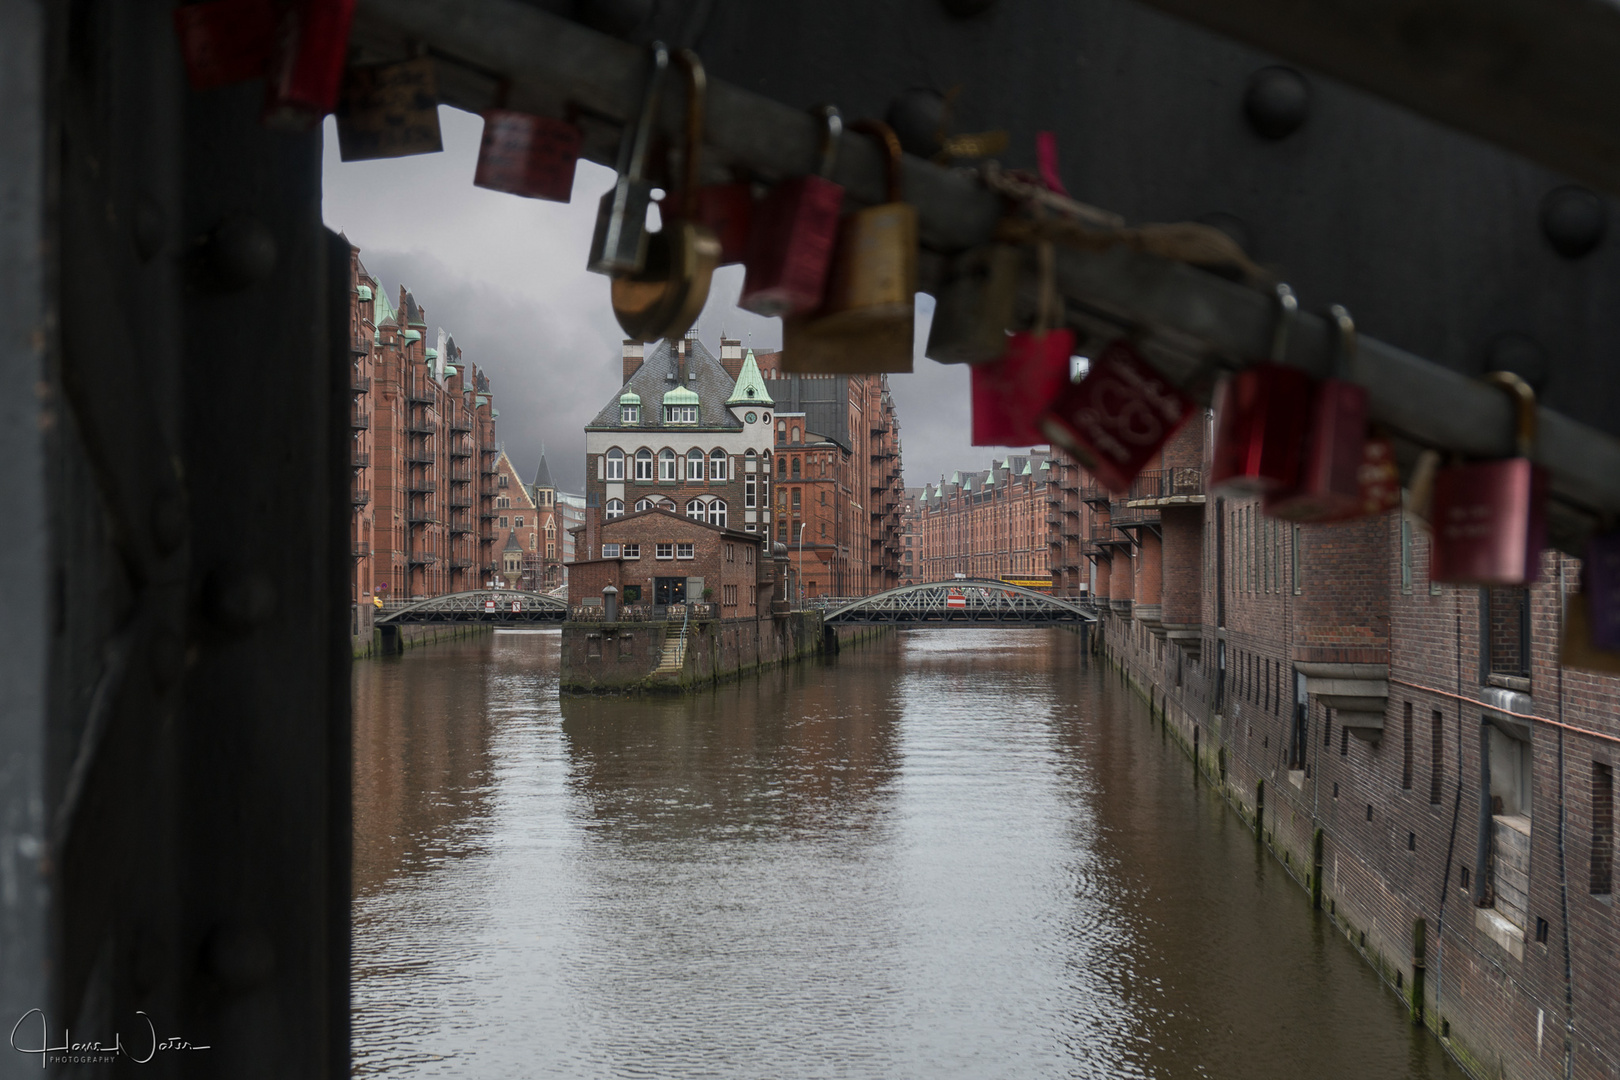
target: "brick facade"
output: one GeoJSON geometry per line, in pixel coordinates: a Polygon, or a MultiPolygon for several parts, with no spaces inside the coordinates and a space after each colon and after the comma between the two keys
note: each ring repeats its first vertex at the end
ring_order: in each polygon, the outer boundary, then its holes
{"type": "Polygon", "coordinates": [[[1048,538],[1063,536],[1062,496],[1052,457],[1044,448],[1031,455],[1015,455],[992,463],[991,469],[969,473],[959,472],[935,485],[925,485],[916,498],[917,559],[916,579],[920,582],[949,580],[958,574],[981,579],[1009,578],[1046,583],[1051,577],[1052,546],[1048,538]]]}
{"type": "Polygon", "coordinates": [[[621,604],[664,606],[685,601],[716,603],[721,619],[754,618],[770,608],[770,585],[761,586],[761,573],[769,574],[759,535],[710,525],[661,509],[648,509],[601,523],[598,544],[610,554],[572,564],[569,575],[569,602],[571,607],[600,604],[604,586],[616,586],[621,604]]]}

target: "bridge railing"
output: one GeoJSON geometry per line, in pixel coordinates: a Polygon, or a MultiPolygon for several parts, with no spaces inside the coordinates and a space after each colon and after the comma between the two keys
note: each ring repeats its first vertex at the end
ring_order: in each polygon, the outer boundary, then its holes
{"type": "MultiPolygon", "coordinates": [[[[686,619],[711,619],[718,616],[718,605],[710,602],[693,602],[684,604],[656,605],[637,604],[620,606],[615,622],[680,622],[686,619]]],[[[604,622],[605,610],[601,605],[579,605],[570,607],[569,620],[584,622],[604,622]]]]}

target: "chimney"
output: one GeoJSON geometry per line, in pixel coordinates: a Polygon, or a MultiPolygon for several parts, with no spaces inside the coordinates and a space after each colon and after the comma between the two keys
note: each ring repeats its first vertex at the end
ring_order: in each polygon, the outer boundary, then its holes
{"type": "Polygon", "coordinates": [[[622,383],[628,383],[631,378],[642,365],[644,360],[644,343],[627,339],[623,343],[622,350],[623,372],[622,383]]]}
{"type": "Polygon", "coordinates": [[[740,375],[744,357],[743,351],[740,339],[731,339],[722,337],[720,344],[721,350],[720,360],[725,371],[735,381],[740,375]]]}

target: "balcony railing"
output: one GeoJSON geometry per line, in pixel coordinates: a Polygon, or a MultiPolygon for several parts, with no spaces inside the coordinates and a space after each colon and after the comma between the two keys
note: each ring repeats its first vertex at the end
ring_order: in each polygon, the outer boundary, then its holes
{"type": "Polygon", "coordinates": [[[438,561],[438,556],[435,552],[421,551],[410,551],[407,556],[407,563],[410,564],[422,565],[433,564],[438,561]]]}
{"type": "Polygon", "coordinates": [[[1046,514],[1046,523],[1051,526],[1056,526],[1062,523],[1063,517],[1061,513],[1050,512],[1046,514]]]}
{"type": "Polygon", "coordinates": [[[430,465],[435,463],[436,457],[430,448],[414,448],[406,449],[405,460],[410,463],[415,464],[430,465]]]}
{"type": "Polygon", "coordinates": [[[453,509],[470,509],[473,504],[472,499],[466,495],[451,495],[449,502],[449,506],[453,509]]]}
{"type": "Polygon", "coordinates": [[[462,416],[452,417],[449,423],[449,429],[453,432],[466,433],[470,433],[472,429],[472,422],[470,417],[462,416]]]}
{"type": "Polygon", "coordinates": [[[409,479],[405,484],[407,491],[413,494],[424,494],[436,492],[436,480],[424,478],[409,479]]]}
{"type": "Polygon", "coordinates": [[[370,466],[370,453],[365,451],[353,451],[351,454],[351,465],[355,468],[365,468],[370,466]]]}
{"type": "Polygon", "coordinates": [[[352,556],[357,559],[369,557],[372,553],[371,543],[358,541],[353,541],[351,546],[352,550],[352,556]]]}
{"type": "Polygon", "coordinates": [[[457,555],[450,558],[447,563],[450,568],[454,570],[464,570],[470,568],[473,564],[472,560],[465,556],[461,556],[457,555]]]}
{"type": "Polygon", "coordinates": [[[369,490],[357,488],[352,490],[352,505],[357,508],[367,505],[370,501],[370,494],[369,490]]]}
{"type": "Polygon", "coordinates": [[[449,457],[457,459],[465,459],[472,457],[472,450],[458,443],[453,443],[449,450],[449,457]]]}
{"type": "Polygon", "coordinates": [[[470,523],[464,521],[452,520],[447,527],[448,532],[452,535],[465,535],[474,532],[470,523]]]}
{"type": "Polygon", "coordinates": [[[435,403],[435,395],[432,388],[417,387],[407,390],[407,397],[409,402],[414,405],[431,405],[435,403]]]}
{"type": "Polygon", "coordinates": [[[351,428],[355,430],[368,430],[371,426],[371,417],[369,411],[351,410],[351,428]]]}
{"type": "Polygon", "coordinates": [[[1200,467],[1176,467],[1164,469],[1144,471],[1133,482],[1126,501],[1131,501],[1203,495],[1204,491],[1203,473],[1200,467]]]}
{"type": "Polygon", "coordinates": [[[430,510],[409,510],[405,516],[408,523],[414,526],[424,526],[438,523],[438,517],[430,510]]]}
{"type": "Polygon", "coordinates": [[[452,467],[450,474],[450,481],[457,483],[469,483],[473,480],[473,475],[470,467],[452,467]]]}
{"type": "Polygon", "coordinates": [[[352,372],[350,383],[351,391],[355,393],[365,393],[369,392],[371,388],[372,380],[370,376],[362,375],[356,372],[352,372]]]}
{"type": "Polygon", "coordinates": [[[407,423],[407,429],[411,435],[428,436],[436,434],[438,425],[431,421],[413,419],[407,423]]]}

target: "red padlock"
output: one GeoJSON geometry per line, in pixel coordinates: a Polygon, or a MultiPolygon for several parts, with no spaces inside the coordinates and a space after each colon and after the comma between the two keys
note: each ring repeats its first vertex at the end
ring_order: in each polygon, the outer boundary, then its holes
{"type": "Polygon", "coordinates": [[[263,119],[267,125],[286,130],[302,131],[312,128],[336,109],[342,87],[355,0],[291,0],[281,5],[270,63],[263,119]]]}
{"type": "Polygon", "coordinates": [[[1367,419],[1367,396],[1365,388],[1347,380],[1355,348],[1355,326],[1346,308],[1334,304],[1327,315],[1337,331],[1333,373],[1314,387],[1298,484],[1291,490],[1266,495],[1262,510],[1269,515],[1294,522],[1319,522],[1342,521],[1361,515],[1363,503],[1360,475],[1364,461],[1367,419]]]}
{"type": "Polygon", "coordinates": [[[1064,389],[1043,415],[1039,429],[1078,459],[1102,483],[1114,492],[1127,492],[1132,481],[1195,411],[1195,403],[1140,357],[1132,347],[1122,340],[1114,342],[1094,361],[1085,379],[1064,389]]]}
{"type": "Polygon", "coordinates": [[[1046,332],[1020,331],[1009,336],[1007,350],[996,361],[971,367],[971,444],[977,446],[1031,446],[1046,440],[1038,421],[1047,404],[1057,398],[1068,381],[1074,338],[1072,331],[1062,328],[1046,332]]]}
{"type": "Polygon", "coordinates": [[[1401,491],[1400,474],[1391,439],[1381,435],[1372,435],[1363,444],[1362,463],[1358,472],[1358,481],[1361,503],[1357,516],[1367,517],[1378,516],[1401,507],[1401,491]]]}
{"type": "Polygon", "coordinates": [[[1224,380],[1216,395],[1216,422],[1210,469],[1210,486],[1218,492],[1241,497],[1290,490],[1297,486],[1304,447],[1306,425],[1310,417],[1311,380],[1303,371],[1281,364],[1297,309],[1297,301],[1288,285],[1278,284],[1275,293],[1278,310],[1270,361],[1248,367],[1224,380]]]}
{"type": "MultiPolygon", "coordinates": [[[[753,208],[753,187],[749,182],[699,186],[690,216],[686,218],[710,229],[720,242],[720,266],[744,262],[749,240],[753,208]]],[[[659,201],[661,218],[683,217],[684,192],[672,191],[659,201]]]]}
{"type": "Polygon", "coordinates": [[[482,113],[485,124],[474,179],[475,186],[526,197],[566,203],[570,201],[583,134],[578,126],[566,120],[535,115],[504,108],[491,108],[482,113]]]}
{"type": "Polygon", "coordinates": [[[1433,539],[1430,580],[1443,583],[1510,587],[1535,581],[1539,574],[1540,555],[1546,543],[1545,499],[1548,485],[1546,471],[1531,461],[1537,418],[1534,392],[1522,378],[1509,372],[1494,372],[1483,377],[1515,395],[1517,411],[1517,457],[1504,460],[1456,465],[1440,469],[1435,475],[1433,493],[1433,539]]]}
{"type": "Polygon", "coordinates": [[[823,124],[823,140],[818,174],[793,178],[777,184],[754,210],[752,227],[745,259],[746,277],[738,305],[759,315],[788,317],[813,312],[822,303],[843,201],[844,189],[830,179],[842,130],[842,119],[837,109],[829,105],[817,110],[823,124]]]}
{"type": "Polygon", "coordinates": [[[203,3],[186,4],[174,9],[174,23],[190,86],[195,90],[207,90],[264,76],[275,34],[275,13],[271,0],[210,0],[203,3]]]}

